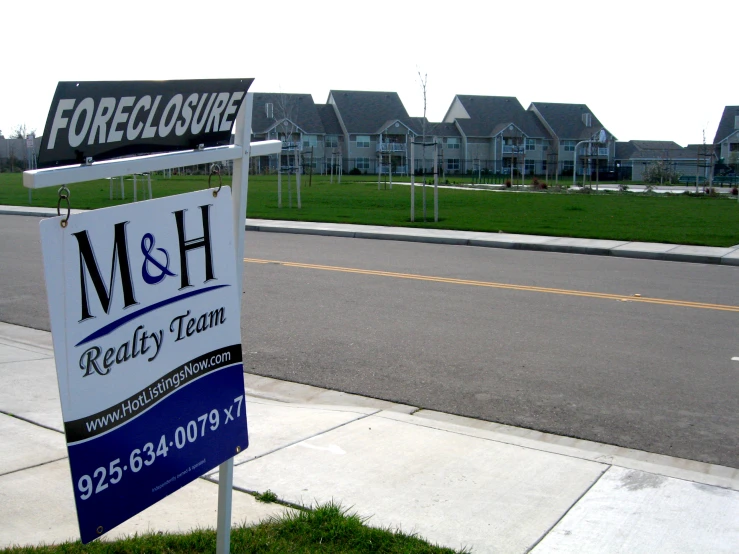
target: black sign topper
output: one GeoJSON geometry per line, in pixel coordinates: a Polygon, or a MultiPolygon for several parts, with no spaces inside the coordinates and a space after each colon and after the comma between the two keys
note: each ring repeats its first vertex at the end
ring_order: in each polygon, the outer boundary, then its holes
{"type": "Polygon", "coordinates": [[[39,168],[85,163],[90,158],[95,161],[142,154],[194,149],[200,145],[213,146],[229,144],[234,121],[253,79],[226,79],[218,80],[134,81],[112,82],[59,82],[47,119],[38,159],[39,168]]]}

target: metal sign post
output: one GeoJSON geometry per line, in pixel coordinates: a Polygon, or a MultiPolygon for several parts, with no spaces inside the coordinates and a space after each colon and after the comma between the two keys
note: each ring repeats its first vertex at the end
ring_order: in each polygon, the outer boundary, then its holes
{"type": "MultiPolygon", "coordinates": [[[[202,147],[191,150],[158,153],[137,157],[106,159],[106,153],[101,149],[95,152],[103,160],[76,165],[68,165],[24,172],[24,185],[30,189],[66,185],[100,179],[111,178],[147,173],[181,167],[227,161],[233,161],[233,169],[232,196],[230,200],[233,219],[233,258],[232,262],[236,276],[232,286],[236,289],[234,298],[238,299],[235,307],[229,307],[234,313],[228,316],[240,322],[244,245],[244,233],[245,225],[249,159],[252,155],[256,156],[269,155],[281,152],[281,141],[268,141],[256,143],[249,143],[251,132],[251,121],[253,98],[251,94],[242,95],[237,104],[228,100],[237,97],[238,92],[229,92],[232,96],[225,93],[212,93],[211,102],[208,106],[209,111],[213,105],[213,111],[216,115],[209,119],[213,127],[222,130],[227,128],[225,123],[229,110],[233,110],[230,116],[234,117],[235,131],[234,143],[220,146],[202,147]],[[218,114],[221,114],[223,124],[219,125],[218,114]]],[[[137,484],[146,474],[148,479],[154,479],[162,467],[167,467],[171,463],[167,457],[167,450],[170,450],[170,459],[174,458],[172,463],[176,462],[179,457],[197,449],[201,441],[207,441],[206,428],[215,430],[219,428],[218,417],[219,412],[215,409],[208,413],[208,419],[194,423],[192,421],[188,423],[183,421],[177,429],[170,428],[165,431],[156,431],[156,439],[161,433],[161,440],[147,439],[157,443],[155,455],[153,443],[142,444],[145,440],[138,436],[133,438],[142,442],[138,449],[127,450],[122,454],[113,452],[109,444],[112,439],[114,430],[109,432],[107,440],[100,441],[99,449],[106,456],[105,460],[97,461],[90,461],[90,469],[85,469],[81,478],[72,484],[76,487],[75,496],[78,506],[78,516],[80,506],[87,501],[86,510],[89,511],[90,506],[89,502],[98,502],[105,499],[107,494],[117,490],[116,495],[123,494],[130,494],[131,484],[137,484]],[[93,487],[92,471],[98,463],[102,466],[95,471],[95,481],[98,487],[93,487]],[[116,484],[125,478],[125,483],[129,483],[128,487],[116,489],[116,484]],[[104,476],[98,481],[98,469],[104,474],[108,473],[108,481],[104,476]],[[112,461],[106,458],[120,456],[112,461]],[[176,450],[172,448],[173,443],[177,443],[176,450]],[[104,492],[107,487],[108,493],[104,492]]],[[[127,96],[120,98],[119,109],[114,110],[115,106],[110,104],[115,98],[106,97],[101,100],[109,103],[108,107],[98,107],[94,121],[93,116],[94,99],[90,98],[85,98],[78,103],[79,107],[75,109],[75,102],[67,99],[62,99],[55,112],[50,114],[50,119],[55,126],[55,135],[58,141],[65,133],[65,127],[70,126],[69,136],[76,139],[85,126],[84,122],[88,119],[93,122],[90,136],[98,136],[110,139],[111,135],[126,128],[125,122],[122,118],[127,117],[131,112],[127,113],[122,107],[125,101],[129,103],[127,107],[136,110],[136,106],[141,105],[141,112],[148,106],[155,106],[161,96],[154,98],[150,95],[147,101],[141,101],[137,104],[127,96]],[[73,118],[75,122],[81,122],[78,126],[69,123],[73,118]]],[[[217,552],[222,553],[228,553],[230,543],[231,502],[233,475],[233,458],[234,453],[219,459],[224,460],[219,467],[219,498],[217,552]]],[[[77,267],[81,273],[83,264],[88,274],[87,279],[95,279],[91,276],[93,272],[98,280],[94,282],[95,289],[90,288],[90,294],[97,294],[101,301],[106,300],[104,307],[106,313],[100,312],[100,315],[105,316],[107,312],[114,308],[110,307],[112,302],[114,282],[112,278],[106,289],[105,282],[100,279],[101,275],[99,269],[95,269],[92,248],[102,248],[94,242],[99,239],[93,234],[89,239],[84,237],[83,232],[79,231],[74,235],[80,245],[76,263],[72,260],[71,267],[77,267]]],[[[145,258],[142,277],[149,285],[153,282],[146,279],[166,279],[165,275],[169,258],[165,251],[157,243],[157,248],[154,247],[154,236],[145,233],[141,241],[141,249],[145,258]],[[153,275],[146,271],[147,267],[157,274],[153,275]],[[160,258],[152,257],[154,250],[160,258]],[[167,261],[163,262],[163,255],[167,255],[167,261]],[[157,268],[162,271],[159,275],[157,268]]],[[[180,487],[173,485],[169,492],[164,492],[165,486],[169,484],[162,481],[160,485],[142,490],[140,496],[145,498],[138,498],[133,494],[134,499],[126,509],[121,509],[118,505],[110,508],[117,510],[121,513],[109,516],[107,528],[99,527],[97,531],[98,536],[147,506],[143,505],[150,498],[153,503],[180,487]],[[163,491],[154,493],[161,488],[163,491]]],[[[168,128],[174,128],[175,124],[184,120],[175,118],[171,113],[190,100],[183,100],[183,95],[174,95],[165,108],[163,104],[160,112],[156,112],[156,107],[152,107],[148,121],[144,118],[147,126],[156,129],[156,121],[151,125],[155,112],[162,114],[158,127],[159,135],[165,134],[168,128]],[[169,112],[171,117],[166,118],[169,112]]],[[[128,267],[124,273],[124,261],[122,257],[125,248],[118,248],[125,244],[127,223],[116,224],[116,235],[113,243],[108,243],[106,246],[115,245],[113,256],[113,269],[120,273],[120,281],[127,279],[131,281],[139,278],[136,273],[129,273],[128,267]]],[[[176,202],[187,195],[169,198],[140,203],[135,206],[130,205],[124,206],[126,214],[135,215],[136,210],[144,210],[150,219],[157,219],[149,214],[157,203],[176,202]]],[[[57,347],[63,345],[67,338],[60,335],[54,338],[55,353],[58,358],[57,365],[58,369],[65,365],[66,374],[60,378],[60,383],[65,379],[75,378],[79,377],[79,373],[75,374],[68,361],[57,354],[57,347]]],[[[129,350],[121,345],[117,352],[108,356],[108,351],[100,355],[98,360],[100,364],[126,363],[125,355],[129,350]]],[[[183,226],[185,215],[181,215],[180,227],[180,261],[187,257],[184,253],[199,246],[188,244],[184,237],[192,232],[183,226]]],[[[74,445],[74,441],[70,439],[69,431],[71,423],[80,423],[75,429],[76,433],[85,432],[90,433],[91,426],[83,422],[88,420],[93,421],[92,417],[85,415],[85,419],[75,420],[70,423],[65,415],[65,428],[68,432],[67,437],[68,445],[74,445]]],[[[179,322],[179,327],[174,323],[174,329],[163,329],[164,333],[170,331],[171,341],[184,339],[184,316],[178,316],[172,321],[179,322]]],[[[59,313],[64,313],[67,300],[64,296],[57,295],[49,298],[50,312],[59,313]]],[[[159,308],[160,302],[147,306],[143,299],[146,295],[146,291],[138,291],[138,300],[142,302],[140,312],[147,313],[159,308]]],[[[118,318],[112,331],[108,325],[104,333],[119,332],[114,329],[124,329],[123,325],[129,321],[125,318],[118,318]]],[[[166,300],[166,303],[178,306],[178,311],[187,310],[187,301],[180,302],[179,296],[176,300],[166,300]]],[[[145,413],[130,415],[124,408],[123,417],[134,423],[136,417],[144,418],[145,413]]],[[[154,348],[156,342],[157,354],[164,340],[160,334],[159,339],[149,343],[149,348],[154,348]]],[[[81,448],[92,448],[91,444],[96,444],[97,436],[78,444],[82,444],[81,448]]],[[[86,536],[82,539],[86,542],[96,537],[93,531],[86,531],[86,536]]],[[[127,145],[128,153],[135,153],[136,142],[132,141],[127,145]]],[[[190,476],[182,478],[183,484],[197,478],[196,471],[190,476]]],[[[224,409],[221,416],[224,428],[230,414],[226,415],[228,411],[224,409]]],[[[137,121],[132,115],[128,128],[136,130],[137,121]]],[[[93,413],[96,422],[103,421],[102,412],[93,413]]],[[[93,380],[82,381],[78,379],[86,388],[92,386],[93,380]]],[[[94,352],[88,356],[92,365],[87,365],[88,370],[96,364],[92,358],[94,352]]],[[[154,402],[147,400],[147,393],[144,389],[141,402],[154,402]]],[[[68,289],[60,288],[56,290],[75,290],[74,294],[79,294],[79,284],[76,288],[68,289]]],[[[171,395],[186,393],[188,389],[180,389],[175,387],[177,392],[171,395]]],[[[201,233],[205,230],[206,218],[203,214],[201,233]]],[[[129,400],[127,405],[137,407],[137,400],[129,400]]],[[[84,337],[85,341],[90,341],[101,335],[99,333],[95,336],[84,337]]],[[[62,217],[58,217],[62,222],[62,228],[66,228],[67,221],[62,217]]],[[[156,387],[148,386],[149,399],[156,387]]],[[[99,374],[103,376],[107,375],[108,368],[104,367],[99,374]]],[[[71,350],[65,346],[59,350],[68,354],[71,350]]],[[[191,193],[214,198],[209,193],[191,193]]],[[[227,248],[227,246],[214,244],[212,248],[227,248]]],[[[136,333],[130,344],[136,344],[136,333]]],[[[207,209],[205,204],[201,210],[204,215],[207,209]]],[[[127,227],[135,227],[137,222],[132,222],[127,227]]],[[[224,206],[223,202],[218,198],[218,206],[224,206]]],[[[88,294],[83,284],[82,294],[88,294]]],[[[202,259],[204,255],[198,254],[196,259],[202,259]]],[[[129,423],[122,423],[120,428],[125,427],[129,423]]],[[[189,472],[191,468],[189,465],[184,472],[189,472]]],[[[136,424],[141,428],[143,420],[136,424]]],[[[110,256],[104,261],[109,264],[110,256]]],[[[146,129],[142,122],[140,129],[146,129]]],[[[190,210],[194,217],[196,210],[190,210]]],[[[180,295],[189,297],[192,293],[180,295]]],[[[226,200],[228,195],[220,195],[226,200]]],[[[93,211],[83,215],[93,215],[93,211]]],[[[200,242],[208,242],[201,237],[200,242]]],[[[58,282],[55,287],[63,287],[58,282]]],[[[190,328],[188,325],[187,332],[189,337],[190,328]]],[[[200,464],[194,464],[192,468],[196,468],[200,464]]],[[[48,229],[49,219],[45,221],[48,229]]],[[[133,245],[129,251],[133,254],[133,245]]],[[[240,332],[236,330],[238,334],[240,344],[240,332]]],[[[158,390],[164,390],[163,384],[158,390]]],[[[234,416],[238,410],[234,407],[234,416]]],[[[244,419],[244,410],[240,415],[244,419]]],[[[194,93],[189,98],[198,96],[194,93]]],[[[106,219],[98,216],[97,220],[106,219]]],[[[123,403],[112,406],[115,408],[123,403]]],[[[155,411],[156,407],[148,409],[155,411]]],[[[205,112],[201,117],[205,119],[205,112]]],[[[76,244],[72,238],[72,245],[76,244]]],[[[120,282],[114,286],[121,286],[120,282]]],[[[108,390],[106,394],[113,394],[108,390]]],[[[146,432],[155,432],[150,429],[146,432]]],[[[72,464],[72,455],[69,462],[72,464]]],[[[161,392],[162,397],[167,396],[161,392]]],[[[112,413],[112,409],[105,409],[109,411],[112,413]]],[[[158,150],[163,147],[158,145],[158,150]]],[[[176,480],[174,475],[171,480],[176,480]]],[[[48,143],[42,143],[42,147],[48,143]]],[[[106,418],[105,421],[113,421],[106,418]]],[[[145,344],[142,339],[141,345],[145,344]]],[[[219,288],[212,286],[208,288],[219,288]]],[[[104,433],[101,437],[105,439],[104,433]]],[[[202,466],[203,470],[208,469],[202,466]]],[[[60,266],[55,269],[60,270],[60,266]]],[[[119,208],[110,208],[114,210],[119,208]]],[[[131,301],[130,297],[127,302],[131,301]]]]}

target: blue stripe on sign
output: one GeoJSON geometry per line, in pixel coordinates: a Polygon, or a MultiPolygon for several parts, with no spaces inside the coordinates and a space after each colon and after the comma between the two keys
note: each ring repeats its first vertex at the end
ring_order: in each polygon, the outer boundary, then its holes
{"type": "Polygon", "coordinates": [[[77,347],[82,345],[108,334],[112,332],[119,327],[145,314],[160,308],[179,301],[224,287],[231,285],[217,285],[185,293],[153,304],[126,315],[102,327],[86,337],[74,346],[77,347]]]}
{"type": "Polygon", "coordinates": [[[205,375],[191,386],[184,387],[133,420],[109,433],[85,442],[68,446],[70,467],[82,542],[86,543],[96,538],[214,468],[248,446],[245,399],[242,363],[205,375]]]}

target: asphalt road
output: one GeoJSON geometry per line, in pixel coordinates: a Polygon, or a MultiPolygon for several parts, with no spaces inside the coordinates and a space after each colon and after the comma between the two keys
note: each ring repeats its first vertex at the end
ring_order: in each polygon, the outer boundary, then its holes
{"type": "MultiPolygon", "coordinates": [[[[248,372],[559,434],[739,468],[739,362],[731,360],[739,355],[739,268],[618,258],[253,232],[247,235],[243,310],[244,365],[248,372]]],[[[36,217],[0,216],[0,320],[48,330],[48,321],[36,217]]]]}

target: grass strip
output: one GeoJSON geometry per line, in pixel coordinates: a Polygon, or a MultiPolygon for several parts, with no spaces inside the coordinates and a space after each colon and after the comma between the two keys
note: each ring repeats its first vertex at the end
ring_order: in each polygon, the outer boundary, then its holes
{"type": "MultiPolygon", "coordinates": [[[[338,553],[376,554],[453,554],[454,550],[433,545],[416,536],[392,530],[368,527],[365,520],[332,502],[310,510],[292,510],[277,518],[270,518],[255,526],[240,526],[231,530],[231,553],[283,554],[338,553]]],[[[75,542],[49,546],[15,547],[0,551],[5,554],[139,554],[158,553],[175,554],[216,552],[216,530],[200,529],[187,534],[154,534],[136,535],[122,540],[110,541],[99,540],[85,545],[75,542]]]]}
{"type": "MultiPolygon", "coordinates": [[[[622,192],[496,192],[439,188],[439,223],[433,222],[433,186],[425,186],[427,221],[423,221],[423,189],[418,185],[415,195],[416,222],[410,222],[410,187],[396,183],[391,190],[385,183],[379,191],[377,181],[367,181],[368,177],[343,177],[341,185],[325,176],[313,176],[312,186],[307,186],[308,179],[304,176],[301,191],[301,209],[297,209],[297,193],[294,176],[282,178],[282,208],[278,207],[277,176],[251,176],[249,183],[247,216],[253,218],[491,232],[583,238],[725,247],[739,245],[739,204],[736,197],[727,195],[649,194],[622,192]]],[[[113,179],[114,198],[109,200],[109,182],[105,180],[70,185],[72,208],[92,209],[132,202],[132,180],[126,180],[126,198],[121,200],[119,181],[113,179]]],[[[155,197],[204,189],[207,185],[207,176],[178,176],[168,180],[156,174],[153,186],[155,197]]],[[[22,187],[20,174],[0,174],[0,204],[29,206],[29,192],[22,187]]],[[[30,205],[35,206],[57,207],[57,193],[55,189],[32,190],[30,205]]],[[[144,185],[139,177],[139,199],[143,196],[144,185]]]]}

